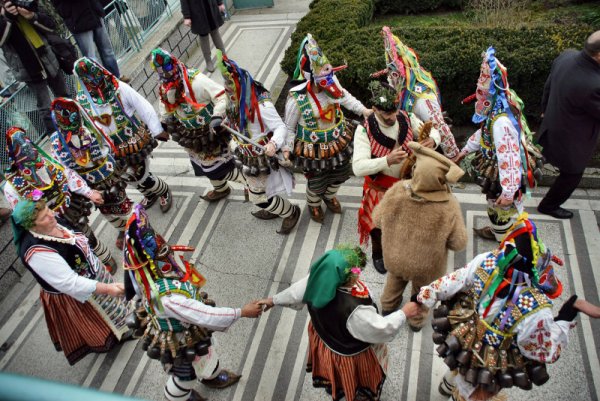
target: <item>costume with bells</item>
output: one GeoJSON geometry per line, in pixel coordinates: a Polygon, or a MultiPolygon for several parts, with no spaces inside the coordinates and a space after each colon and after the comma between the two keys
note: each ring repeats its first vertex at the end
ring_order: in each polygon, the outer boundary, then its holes
{"type": "Polygon", "coordinates": [[[105,204],[98,206],[99,210],[118,231],[117,245],[118,249],[123,249],[123,237],[126,223],[131,212],[133,203],[125,191],[127,184],[122,175],[124,171],[120,169],[114,157],[114,151],[110,147],[111,142],[106,139],[100,129],[78,103],[70,99],[64,98],[56,98],[51,105],[51,115],[57,130],[51,136],[53,156],[65,166],[77,172],[90,187],[102,193],[105,204]]]}
{"type": "Polygon", "coordinates": [[[115,158],[120,168],[125,170],[124,176],[129,184],[134,185],[144,196],[143,205],[150,207],[159,199],[161,211],[167,212],[172,205],[172,198],[169,187],[165,181],[149,172],[149,155],[158,144],[155,137],[163,133],[160,121],[152,105],[142,96],[126,83],[120,81],[101,65],[86,56],[76,61],[74,71],[80,82],[80,89],[76,99],[90,116],[94,120],[110,141],[115,153],[115,158]]]}
{"type": "Polygon", "coordinates": [[[527,192],[527,185],[534,187],[536,179],[541,178],[541,158],[534,159],[539,153],[531,144],[531,134],[523,113],[523,103],[514,91],[509,88],[506,69],[495,56],[495,49],[491,47],[484,53],[476,93],[463,101],[464,103],[476,100],[473,122],[481,126],[469,139],[467,143],[461,151],[463,155],[476,152],[475,156],[466,165],[471,167],[468,171],[473,175],[488,200],[488,213],[492,226],[474,230],[483,238],[500,241],[510,226],[512,216],[523,211],[523,197],[527,192]],[[507,206],[497,205],[499,200],[507,201],[507,206]]]}
{"type": "MultiPolygon", "coordinates": [[[[354,136],[354,150],[352,162],[352,168],[355,176],[364,177],[363,196],[358,216],[358,228],[361,245],[367,245],[371,238],[373,266],[380,273],[385,273],[381,243],[381,230],[375,227],[372,220],[372,211],[381,200],[389,188],[406,174],[410,174],[412,170],[410,159],[405,159],[397,164],[388,165],[387,156],[394,150],[399,148],[411,155],[412,151],[408,146],[409,141],[413,141],[413,126],[416,132],[423,133],[427,129],[429,137],[437,137],[439,142],[439,133],[428,124],[424,124],[413,114],[409,114],[403,111],[398,111],[393,125],[389,125],[380,119],[376,112],[369,116],[362,125],[357,126],[354,136]]],[[[372,93],[371,103],[374,107],[383,112],[392,112],[398,110],[397,96],[394,89],[387,84],[374,81],[368,86],[372,93]]]]}
{"type": "Polygon", "coordinates": [[[245,182],[239,170],[235,168],[233,157],[229,147],[230,134],[220,127],[225,115],[227,98],[223,87],[196,69],[189,69],[179,60],[161,48],[152,50],[151,67],[157,71],[160,80],[159,97],[161,104],[161,117],[171,138],[184,147],[190,156],[194,169],[200,169],[202,174],[208,177],[214,189],[202,198],[208,201],[215,201],[227,196],[232,191],[227,181],[245,182]]]}
{"type": "Polygon", "coordinates": [[[40,286],[40,297],[50,338],[57,351],[63,351],[69,364],[73,365],[90,353],[98,353],[110,351],[128,331],[126,320],[131,311],[130,305],[124,298],[95,293],[98,283],[114,284],[113,277],[98,259],[90,247],[87,238],[81,233],[57,224],[62,236],[58,237],[39,233],[33,230],[37,216],[45,206],[43,202],[36,202],[29,200],[20,200],[14,209],[12,216],[14,239],[18,254],[26,267],[32,274],[40,286]]]}
{"type": "Polygon", "coordinates": [[[341,105],[358,115],[367,115],[365,106],[340,85],[334,73],[346,67],[333,67],[311,34],[307,34],[300,46],[293,80],[300,83],[291,89],[285,107],[285,121],[290,137],[295,137],[294,143],[286,143],[287,148],[293,149],[295,167],[303,167],[307,179],[306,196],[312,219],[319,223],[323,222],[324,216],[321,206],[322,200],[333,213],[341,213],[341,206],[336,197],[339,188],[350,177],[353,132],[356,127],[345,120],[341,105]]]}
{"type": "MultiPolygon", "coordinates": [[[[459,251],[465,248],[467,243],[467,234],[459,203],[451,191],[449,185],[458,181],[464,173],[458,166],[439,153],[416,142],[408,143],[416,158],[412,179],[401,181],[390,188],[373,212],[373,224],[382,230],[383,256],[388,273],[381,298],[382,313],[386,315],[397,310],[401,305],[404,291],[409,282],[412,284],[412,295],[416,294],[421,286],[428,284],[446,273],[448,250],[459,251]]],[[[422,308],[419,314],[409,319],[410,327],[416,331],[422,328],[428,313],[428,308],[422,308]]]]}
{"type": "Polygon", "coordinates": [[[208,295],[200,290],[207,280],[182,256],[178,256],[174,253],[193,251],[191,247],[176,245],[169,245],[151,226],[146,212],[142,205],[136,205],[127,226],[124,253],[124,268],[130,276],[136,293],[141,300],[141,304],[128,322],[131,328],[143,333],[142,347],[151,359],[159,359],[165,371],[170,375],[164,387],[164,395],[169,401],[204,400],[193,388],[198,376],[207,387],[224,388],[238,381],[240,376],[220,368],[218,354],[213,346],[212,331],[225,331],[241,317],[241,310],[237,308],[215,307],[214,301],[208,299],[208,295]]]}
{"type": "Polygon", "coordinates": [[[576,325],[572,321],[577,313],[573,306],[575,296],[565,303],[556,318],[552,314],[552,300],[560,295],[563,287],[555,274],[552,262],[563,264],[540,240],[535,224],[523,212],[496,250],[478,255],[464,267],[420,289],[417,300],[432,308],[439,299],[442,303],[434,312],[432,324],[434,330],[433,339],[438,346],[437,351],[452,371],[446,374],[440,386],[441,394],[452,395],[453,400],[480,400],[495,399],[502,388],[518,387],[527,390],[531,389],[533,384],[542,386],[549,378],[544,364],[555,362],[567,344],[569,331],[576,325]]]}
{"type": "Polygon", "coordinates": [[[43,199],[49,208],[67,221],[69,225],[84,233],[89,240],[94,252],[101,260],[103,264],[108,265],[111,272],[115,271],[117,266],[107,246],[96,237],[89,224],[89,217],[91,213],[92,203],[89,199],[93,191],[79,174],[68,166],[62,165],[47,154],[30,140],[23,129],[16,127],[11,127],[6,134],[7,151],[9,158],[10,165],[5,172],[6,182],[4,189],[4,194],[12,209],[22,199],[37,201],[43,199]]]}
{"type": "Polygon", "coordinates": [[[386,65],[386,69],[372,75],[377,77],[385,74],[389,83],[396,89],[399,102],[399,108],[409,113],[413,113],[421,120],[425,122],[431,121],[433,125],[441,134],[441,139],[436,139],[436,146],[440,145],[445,156],[452,159],[460,153],[453,135],[443,116],[441,105],[441,96],[437,84],[429,72],[421,66],[414,50],[407,46],[396,36],[391,31],[389,27],[384,26],[381,33],[384,41],[386,65]]]}
{"type": "MultiPolygon", "coordinates": [[[[255,81],[249,72],[239,67],[236,62],[228,58],[218,50],[218,66],[223,76],[228,97],[227,110],[227,125],[260,146],[265,147],[269,144],[277,150],[290,150],[283,146],[290,143],[290,139],[286,137],[286,128],[271,100],[269,91],[259,82],[255,81]]],[[[290,196],[294,183],[293,176],[284,165],[280,165],[279,160],[275,157],[268,158],[265,151],[235,135],[233,137],[237,145],[235,151],[236,165],[242,170],[242,174],[248,185],[250,200],[263,210],[252,213],[256,218],[269,219],[279,217],[283,218],[279,233],[287,235],[297,223],[300,216],[300,208],[277,194],[285,192],[290,196]]]]}

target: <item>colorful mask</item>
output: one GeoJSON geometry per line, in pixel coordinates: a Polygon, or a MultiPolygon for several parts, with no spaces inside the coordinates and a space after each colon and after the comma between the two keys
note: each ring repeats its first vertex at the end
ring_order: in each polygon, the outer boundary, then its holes
{"type": "Polygon", "coordinates": [[[18,127],[10,127],[6,134],[6,146],[10,164],[12,168],[24,171],[25,175],[30,175],[38,167],[43,163],[36,146],[30,140],[23,129],[18,127]]]}
{"type": "Polygon", "coordinates": [[[162,48],[155,48],[151,54],[151,66],[159,75],[160,80],[164,83],[173,82],[180,79],[179,67],[180,65],[180,61],[162,48]]]}
{"type": "Polygon", "coordinates": [[[346,68],[348,66],[333,67],[316,42],[309,32],[301,44],[298,54],[296,70],[294,74],[294,80],[302,81],[312,79],[316,85],[327,93],[331,97],[337,99],[343,96],[342,89],[334,75],[335,72],[346,68]]]}
{"type": "Polygon", "coordinates": [[[100,105],[108,103],[113,101],[116,95],[119,86],[118,81],[112,74],[97,62],[86,57],[83,57],[75,62],[74,73],[78,78],[93,102],[100,105]]]}

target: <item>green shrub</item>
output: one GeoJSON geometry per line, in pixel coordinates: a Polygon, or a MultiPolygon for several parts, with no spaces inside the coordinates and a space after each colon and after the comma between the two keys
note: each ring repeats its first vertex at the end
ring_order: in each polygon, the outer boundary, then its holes
{"type": "Polygon", "coordinates": [[[463,0],[417,0],[419,1],[411,0],[374,0],[375,6],[376,14],[380,15],[391,14],[415,14],[432,11],[440,9],[460,9],[463,4],[463,0]]]}
{"type": "MultiPolygon", "coordinates": [[[[569,48],[581,48],[585,39],[593,30],[589,25],[566,25],[540,26],[523,29],[508,29],[476,28],[391,26],[393,32],[406,44],[416,51],[423,66],[431,71],[440,88],[444,108],[457,125],[468,125],[473,112],[473,105],[464,106],[459,103],[465,97],[474,93],[481,63],[481,53],[491,45],[495,46],[499,60],[507,67],[509,83],[524,100],[526,115],[534,122],[541,113],[540,104],[544,84],[554,59],[563,50],[569,48]]],[[[370,74],[385,67],[383,41],[380,35],[381,25],[364,26],[364,20],[372,11],[365,1],[349,0],[332,2],[340,12],[334,14],[339,21],[330,21],[326,30],[322,28],[322,15],[314,15],[316,10],[322,11],[325,1],[316,1],[311,11],[300,23],[282,63],[283,70],[291,76],[295,67],[295,59],[299,44],[306,32],[311,32],[334,66],[348,62],[349,68],[336,74],[343,86],[364,102],[370,97],[367,88],[370,74]],[[343,7],[342,3],[349,3],[348,7],[343,7]]]]}

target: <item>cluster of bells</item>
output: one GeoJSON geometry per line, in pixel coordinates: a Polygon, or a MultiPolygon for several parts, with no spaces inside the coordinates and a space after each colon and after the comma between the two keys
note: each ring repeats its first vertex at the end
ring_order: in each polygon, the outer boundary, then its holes
{"type": "Polygon", "coordinates": [[[489,345],[485,345],[478,339],[477,326],[477,318],[472,300],[463,297],[450,308],[448,304],[443,303],[434,310],[432,323],[433,331],[433,342],[438,345],[436,351],[444,360],[445,364],[452,370],[458,369],[465,380],[474,386],[481,386],[490,393],[496,393],[502,388],[509,388],[516,386],[524,390],[531,390],[533,384],[539,386],[547,382],[549,378],[545,365],[524,358],[517,347],[512,345],[507,349],[497,349],[489,345]],[[455,324],[458,320],[462,323],[455,324]]]}
{"type": "Polygon", "coordinates": [[[120,204],[125,198],[126,194],[124,192],[127,186],[127,182],[123,180],[110,180],[106,180],[102,183],[105,185],[101,185],[95,189],[101,190],[104,201],[103,206],[111,206],[120,204]]]}
{"type": "Polygon", "coordinates": [[[269,174],[272,170],[277,171],[280,167],[278,159],[275,156],[269,157],[264,154],[257,156],[249,156],[243,153],[238,146],[235,151],[234,156],[234,162],[237,168],[242,170],[243,175],[255,177],[264,174],[269,174]]]}
{"type": "Polygon", "coordinates": [[[142,163],[152,152],[154,148],[158,147],[158,142],[156,139],[152,138],[147,144],[141,147],[141,149],[130,152],[125,155],[116,159],[119,168],[124,169],[128,165],[138,165],[142,163]]]}
{"type": "Polygon", "coordinates": [[[174,120],[170,119],[166,123],[166,130],[170,135],[173,140],[183,147],[191,150],[197,153],[214,153],[217,155],[221,153],[222,144],[227,144],[229,141],[229,136],[225,136],[220,132],[218,136],[207,124],[197,129],[192,129],[184,128],[174,120]]]}
{"type": "Polygon", "coordinates": [[[69,207],[64,210],[63,217],[75,227],[80,229],[85,226],[88,222],[92,211],[93,203],[86,198],[80,195],[72,193],[70,196],[70,202],[69,207]]]}
{"type": "MultiPolygon", "coordinates": [[[[138,305],[134,313],[129,315],[126,320],[126,325],[134,331],[133,337],[142,337],[142,348],[147,354],[148,358],[159,360],[166,365],[175,364],[177,360],[184,360],[191,363],[198,356],[203,356],[208,354],[211,343],[212,331],[199,327],[191,325],[183,331],[183,336],[178,336],[178,333],[171,331],[163,331],[142,306],[139,300],[138,305]]],[[[211,300],[205,292],[199,293],[204,304],[211,306],[216,306],[215,302],[211,300]]]]}
{"type": "MultiPolygon", "coordinates": [[[[319,158],[307,156],[304,156],[305,152],[294,152],[295,157],[294,160],[294,168],[301,168],[306,171],[314,171],[318,172],[323,171],[334,170],[339,166],[345,164],[345,162],[351,159],[353,151],[352,145],[349,142],[344,149],[328,158],[319,158]]],[[[319,144],[308,144],[314,146],[320,149],[319,144]]]]}

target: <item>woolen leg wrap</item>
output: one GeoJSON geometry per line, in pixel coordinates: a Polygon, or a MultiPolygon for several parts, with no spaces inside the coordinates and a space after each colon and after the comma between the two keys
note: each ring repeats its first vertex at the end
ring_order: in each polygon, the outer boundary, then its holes
{"type": "Polygon", "coordinates": [[[335,184],[328,186],[324,194],[323,193],[323,198],[329,200],[333,199],[336,195],[338,191],[342,184],[335,184]]]}
{"type": "Polygon", "coordinates": [[[236,167],[230,171],[223,177],[219,179],[211,179],[210,181],[214,188],[215,192],[224,192],[229,188],[228,181],[238,181],[240,176],[240,172],[236,167]]]}
{"type": "Polygon", "coordinates": [[[165,385],[164,390],[164,394],[166,398],[170,401],[184,401],[188,399],[190,395],[192,389],[195,383],[195,380],[183,381],[176,377],[172,375],[170,375],[165,385]]]}
{"type": "Polygon", "coordinates": [[[511,227],[511,218],[505,219],[500,218],[496,212],[493,208],[488,208],[487,211],[491,223],[491,227],[497,241],[500,242],[505,235],[511,227]]]}
{"type": "Polygon", "coordinates": [[[320,196],[313,192],[307,187],[306,191],[306,195],[307,203],[309,206],[318,207],[321,205],[322,200],[320,196]]]}
{"type": "Polygon", "coordinates": [[[144,196],[148,198],[152,198],[157,196],[161,196],[165,195],[168,191],[168,186],[165,181],[160,178],[155,176],[151,172],[145,181],[137,186],[137,188],[144,196]]]}
{"type": "Polygon", "coordinates": [[[268,201],[270,201],[268,206],[263,209],[277,215],[283,218],[286,218],[292,215],[294,209],[292,204],[288,200],[283,198],[279,196],[274,196],[268,201]]]}
{"type": "Polygon", "coordinates": [[[99,240],[97,240],[96,244],[97,245],[93,247],[93,249],[94,254],[106,265],[107,263],[108,265],[111,258],[111,254],[110,251],[104,243],[99,240]]]}
{"type": "Polygon", "coordinates": [[[104,215],[104,216],[112,226],[116,228],[119,231],[124,231],[126,224],[128,220],[128,216],[106,215],[104,215]]]}

